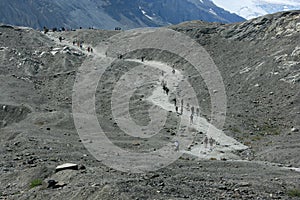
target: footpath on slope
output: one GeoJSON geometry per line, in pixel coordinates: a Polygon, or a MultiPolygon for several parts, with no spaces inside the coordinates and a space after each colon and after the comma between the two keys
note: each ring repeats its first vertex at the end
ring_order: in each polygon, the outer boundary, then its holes
{"type": "MultiPolygon", "coordinates": [[[[95,52],[91,53],[86,50],[87,46],[83,44],[81,49],[79,46],[75,45],[72,44],[72,41],[68,41],[68,40],[64,38],[63,38],[60,42],[59,37],[55,32],[49,32],[45,35],[49,38],[57,43],[58,45],[71,48],[74,49],[75,49],[80,52],[87,55],[88,53],[88,55],[92,55],[94,53],[98,54],[98,52],[95,52]]],[[[89,46],[91,45],[86,45],[89,46]]]]}
{"type": "MultiPolygon", "coordinates": [[[[218,144],[211,147],[208,145],[206,146],[203,142],[190,148],[189,150],[185,149],[180,149],[181,152],[193,155],[198,157],[202,159],[231,159],[236,160],[240,159],[238,155],[234,154],[234,152],[244,150],[249,148],[234,139],[226,135],[223,131],[219,130],[208,122],[205,118],[199,116],[195,116],[192,124],[189,123],[190,113],[185,107],[182,115],[180,115],[183,125],[196,129],[202,139],[206,136],[213,139],[218,144]],[[211,131],[207,132],[208,128],[211,131]]],[[[159,79],[166,81],[170,90],[170,92],[174,92],[178,86],[179,83],[184,80],[184,77],[179,70],[175,70],[175,73],[172,73],[172,67],[164,63],[155,61],[148,61],[146,60],[143,62],[137,59],[124,59],[124,61],[128,61],[135,62],[152,67],[157,68],[164,71],[164,75],[159,79]]],[[[175,112],[175,107],[169,100],[168,96],[163,92],[162,88],[159,83],[153,92],[153,94],[147,99],[155,105],[167,111],[175,112]]],[[[87,52],[85,49],[88,44],[84,44],[82,48],[78,47],[77,45],[73,45],[71,41],[64,39],[60,42],[58,36],[53,33],[47,33],[47,35],[50,39],[54,40],[57,44],[75,49],[85,54],[92,55],[96,55],[102,57],[106,57],[105,52],[99,52],[99,48],[92,53],[87,52]]]]}
{"type": "MultiPolygon", "coordinates": [[[[208,122],[205,118],[201,117],[195,117],[193,124],[188,123],[189,120],[181,120],[186,123],[185,125],[195,128],[200,133],[204,133],[200,135],[203,139],[205,136],[213,138],[218,144],[213,146],[213,149],[208,146],[207,148],[203,142],[201,144],[195,145],[188,150],[184,149],[180,149],[181,152],[199,157],[201,159],[225,159],[234,160],[242,162],[250,162],[265,163],[272,166],[277,166],[284,169],[289,170],[300,172],[300,168],[288,167],[278,163],[271,163],[263,161],[253,161],[241,160],[238,155],[234,154],[237,151],[241,151],[249,148],[232,138],[228,136],[222,131],[216,128],[208,122]],[[214,130],[207,133],[208,127],[210,127],[214,130]]],[[[169,87],[172,91],[176,90],[178,85],[184,78],[180,71],[176,70],[174,75],[172,72],[172,67],[164,63],[155,61],[148,61],[146,60],[143,62],[137,59],[124,59],[128,61],[136,62],[163,70],[165,72],[161,79],[167,82],[169,87]]],[[[163,92],[162,88],[159,83],[152,94],[148,99],[152,103],[168,111],[175,112],[175,107],[169,100],[168,96],[163,92]]],[[[90,53],[85,50],[85,44],[83,48],[81,48],[72,44],[73,43],[65,39],[60,42],[58,38],[53,35],[48,33],[47,36],[58,44],[63,46],[67,46],[71,48],[75,49],[85,54],[92,55],[96,55],[102,57],[106,57],[105,52],[106,48],[101,49],[101,48],[94,49],[94,53],[90,53]]],[[[191,113],[184,107],[184,113],[179,117],[189,119],[191,113]]]]}
{"type": "MultiPolygon", "coordinates": [[[[218,145],[214,144],[211,148],[208,144],[207,147],[204,143],[194,146],[189,150],[181,149],[180,151],[184,153],[190,154],[198,157],[202,159],[234,159],[232,160],[240,159],[239,156],[235,155],[234,152],[244,150],[249,148],[234,139],[228,136],[222,131],[218,129],[208,122],[205,118],[198,116],[194,116],[193,123],[189,122],[191,112],[184,107],[184,112],[178,116],[186,120],[181,120],[182,123],[186,123],[185,126],[195,128],[203,140],[206,135],[206,137],[214,139],[218,145]],[[210,128],[210,131],[207,130],[210,128]]],[[[142,62],[141,60],[133,59],[126,59],[129,61],[139,62],[139,63],[153,67],[164,71],[164,76],[160,77],[160,81],[165,81],[171,92],[176,93],[175,91],[178,89],[178,85],[184,78],[180,71],[176,70],[174,74],[172,71],[172,67],[166,64],[160,62],[154,61],[146,61],[142,62]]],[[[159,83],[152,95],[148,99],[149,101],[167,111],[176,112],[174,104],[169,101],[169,97],[163,91],[162,87],[159,83]]]]}

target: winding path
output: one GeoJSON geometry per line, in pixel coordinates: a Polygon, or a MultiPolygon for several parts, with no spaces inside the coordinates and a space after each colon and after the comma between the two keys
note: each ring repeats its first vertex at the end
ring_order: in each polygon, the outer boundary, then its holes
{"type": "MultiPolygon", "coordinates": [[[[205,118],[198,116],[194,117],[193,124],[189,124],[190,111],[184,109],[183,115],[179,115],[181,118],[183,123],[185,123],[185,126],[195,128],[200,134],[199,135],[202,139],[206,136],[212,138],[219,143],[212,148],[206,147],[203,143],[192,146],[189,150],[185,149],[180,149],[181,152],[199,157],[201,159],[219,159],[234,160],[242,162],[255,162],[260,163],[264,161],[251,161],[243,160],[235,153],[238,151],[242,151],[249,148],[233,138],[226,135],[223,131],[218,129],[207,121],[205,118]],[[210,131],[206,130],[210,129],[210,131]]],[[[152,67],[157,68],[164,71],[164,75],[160,77],[160,81],[166,81],[171,92],[176,90],[180,82],[186,80],[180,71],[176,70],[174,75],[172,72],[172,67],[169,65],[161,62],[155,61],[149,61],[145,60],[143,63],[141,60],[133,59],[125,59],[125,61],[137,62],[137,63],[152,67]]],[[[160,83],[157,83],[157,87],[154,89],[152,94],[147,100],[157,106],[167,111],[175,112],[174,104],[170,102],[168,97],[163,91],[160,83]]],[[[48,33],[47,36],[58,44],[64,47],[66,46],[70,48],[74,49],[86,55],[94,55],[102,57],[106,57],[105,53],[106,47],[95,49],[93,53],[90,53],[85,50],[85,48],[90,45],[85,45],[83,49],[72,44],[72,42],[67,40],[62,40],[61,43],[56,35],[52,33],[48,33]]],[[[292,170],[300,172],[300,168],[285,167],[280,164],[275,163],[263,162],[272,165],[282,166],[283,169],[292,170]]]]}

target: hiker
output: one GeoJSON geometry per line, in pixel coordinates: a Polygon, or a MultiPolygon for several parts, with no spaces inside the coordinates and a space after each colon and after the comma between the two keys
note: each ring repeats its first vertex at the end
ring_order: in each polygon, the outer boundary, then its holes
{"type": "Polygon", "coordinates": [[[194,107],[192,105],[191,110],[192,115],[194,115],[194,107]]]}
{"type": "Polygon", "coordinates": [[[190,124],[193,124],[193,115],[191,113],[190,118],[190,124]]]}
{"type": "Polygon", "coordinates": [[[175,106],[176,113],[178,113],[178,106],[175,106]]]}
{"type": "Polygon", "coordinates": [[[208,141],[210,145],[210,149],[214,148],[213,147],[214,141],[214,139],[210,137],[208,141]]]}
{"type": "Polygon", "coordinates": [[[167,95],[168,95],[169,91],[169,87],[168,89],[167,86],[165,90],[167,95]]]}
{"type": "Polygon", "coordinates": [[[188,112],[190,108],[190,104],[188,103],[187,103],[187,108],[188,112]]]}
{"type": "Polygon", "coordinates": [[[174,106],[178,105],[177,104],[177,101],[175,97],[173,100],[174,102],[174,106]]]}
{"type": "Polygon", "coordinates": [[[44,34],[46,34],[50,31],[49,30],[45,25],[43,28],[44,34]]]}
{"type": "Polygon", "coordinates": [[[143,62],[144,62],[145,57],[143,55],[141,58],[142,63],[143,62]]]}
{"type": "Polygon", "coordinates": [[[93,48],[90,48],[90,52],[93,53],[93,48]]]}
{"type": "Polygon", "coordinates": [[[207,148],[208,141],[208,137],[206,135],[203,141],[204,147],[207,148]]]}
{"type": "Polygon", "coordinates": [[[175,147],[175,151],[178,152],[179,150],[179,142],[177,141],[174,142],[175,147]]]}
{"type": "Polygon", "coordinates": [[[90,52],[90,47],[89,48],[88,46],[87,51],[90,52]]]}
{"type": "Polygon", "coordinates": [[[164,94],[166,91],[166,86],[164,82],[162,87],[163,87],[164,94]]]}
{"type": "Polygon", "coordinates": [[[200,109],[198,108],[196,108],[196,115],[199,116],[200,114],[200,109]]]}
{"type": "Polygon", "coordinates": [[[164,93],[165,91],[168,96],[169,89],[167,87],[167,83],[165,82],[163,83],[163,87],[164,93]]]}

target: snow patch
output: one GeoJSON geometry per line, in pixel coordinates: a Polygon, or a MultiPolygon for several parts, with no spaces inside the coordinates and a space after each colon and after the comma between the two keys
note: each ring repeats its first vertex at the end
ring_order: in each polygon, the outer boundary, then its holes
{"type": "Polygon", "coordinates": [[[47,52],[43,52],[38,56],[41,57],[46,54],[47,54],[47,52]]]}
{"type": "Polygon", "coordinates": [[[242,0],[238,1],[234,0],[212,0],[214,4],[226,10],[241,16],[247,19],[250,19],[264,15],[282,11],[284,11],[300,9],[300,4],[299,0],[242,0]]]}
{"type": "Polygon", "coordinates": [[[55,55],[60,52],[58,51],[51,51],[50,53],[54,56],[55,55]]]}
{"type": "Polygon", "coordinates": [[[282,81],[292,84],[294,84],[300,81],[300,73],[295,73],[297,74],[290,75],[284,78],[280,79],[282,81]]]}
{"type": "Polygon", "coordinates": [[[148,13],[145,11],[139,6],[139,8],[144,16],[146,16],[148,19],[153,20],[153,17],[152,17],[146,14],[148,13]]]}
{"type": "Polygon", "coordinates": [[[251,71],[250,67],[247,67],[243,69],[240,71],[240,74],[243,74],[251,71]]]}
{"type": "Polygon", "coordinates": [[[211,8],[209,10],[210,14],[211,12],[212,14],[217,16],[216,12],[211,8]]]}
{"type": "Polygon", "coordinates": [[[296,57],[296,56],[300,56],[300,46],[297,46],[293,52],[292,52],[291,56],[296,57]]]}
{"type": "Polygon", "coordinates": [[[8,50],[8,47],[0,47],[0,51],[3,51],[8,50]]]}

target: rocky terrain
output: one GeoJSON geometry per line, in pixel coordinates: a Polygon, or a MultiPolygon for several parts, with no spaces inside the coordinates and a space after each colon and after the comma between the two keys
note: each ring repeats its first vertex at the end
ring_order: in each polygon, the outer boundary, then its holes
{"type": "MultiPolygon", "coordinates": [[[[110,43],[110,37],[122,32],[119,31],[87,30],[78,30],[69,32],[41,33],[28,28],[21,28],[2,25],[0,29],[0,88],[1,94],[0,109],[0,172],[0,199],[171,199],[299,199],[300,193],[299,119],[300,111],[300,74],[299,70],[300,48],[298,43],[300,35],[300,11],[294,11],[269,15],[241,23],[233,24],[205,23],[197,20],[168,27],[173,30],[188,35],[202,45],[210,55],[221,73],[224,82],[227,98],[227,107],[226,122],[221,131],[247,148],[233,152],[237,158],[219,159],[213,155],[204,158],[190,153],[193,149],[202,145],[203,136],[196,136],[190,148],[178,160],[166,167],[153,172],[134,173],[119,171],[105,165],[103,161],[95,159],[86,148],[75,127],[72,110],[72,92],[77,75],[85,72],[79,70],[85,61],[104,55],[105,50],[98,43],[110,43]],[[74,168],[57,171],[56,167],[65,163],[76,163],[74,168]],[[75,40],[84,41],[82,49],[71,43],[75,40]],[[90,53],[85,50],[89,46],[94,47],[94,53],[90,53]],[[57,39],[63,37],[62,43],[57,39]]],[[[153,49],[143,49],[123,55],[124,59],[116,59],[105,72],[96,90],[96,105],[97,117],[110,140],[119,147],[137,152],[162,148],[176,133],[178,117],[174,112],[170,112],[167,122],[159,134],[152,138],[134,138],[125,134],[118,128],[110,109],[110,100],[115,82],[126,72],[140,64],[137,60],[143,55],[146,61],[144,65],[150,65],[150,61],[161,63],[161,67],[174,66],[176,72],[187,78],[196,91],[201,111],[202,118],[210,122],[211,101],[209,91],[201,76],[187,76],[193,73],[193,69],[187,61],[169,52],[153,49]]],[[[157,104],[144,100],[154,94],[158,80],[153,76],[145,76],[146,83],[133,94],[129,107],[130,114],[137,124],[145,125],[149,122],[148,109],[152,106],[165,110],[169,103],[160,98],[157,104]]],[[[108,53],[108,58],[117,56],[108,53]]]]}

